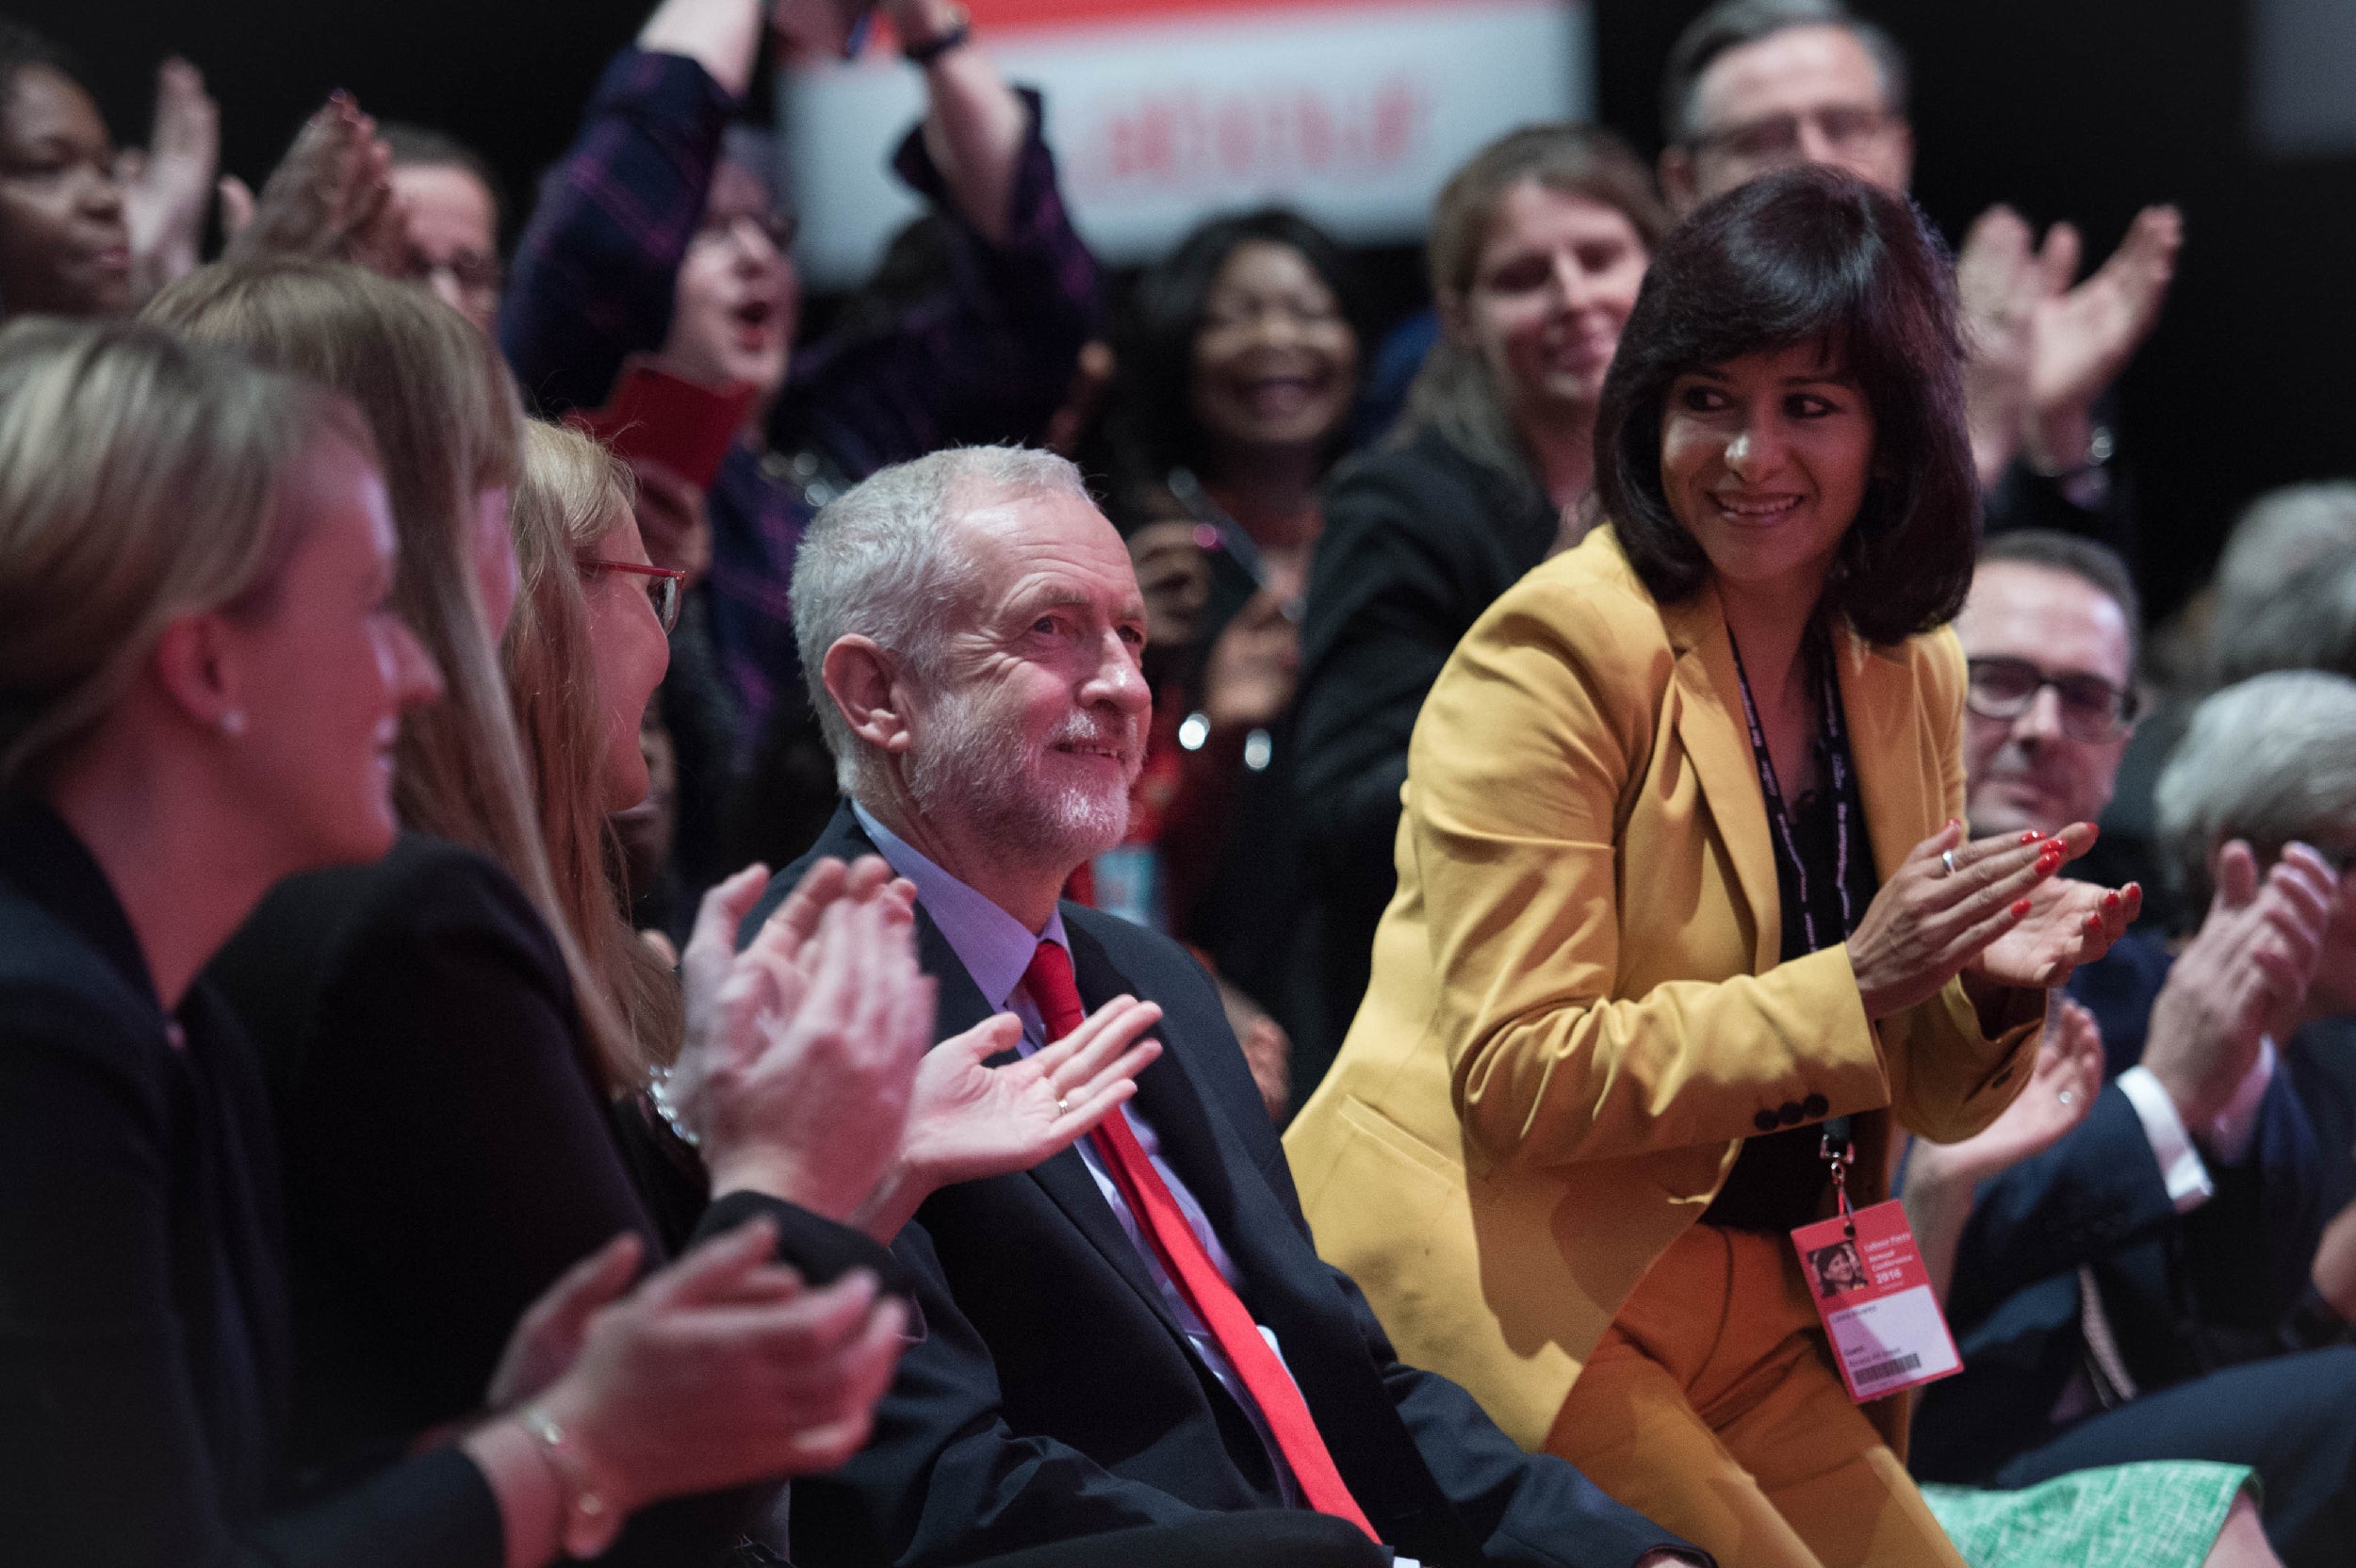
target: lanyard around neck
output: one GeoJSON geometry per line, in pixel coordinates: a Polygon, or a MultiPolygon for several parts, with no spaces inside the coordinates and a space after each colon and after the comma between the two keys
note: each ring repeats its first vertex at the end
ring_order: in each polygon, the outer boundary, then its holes
{"type": "MultiPolygon", "coordinates": [[[[1802,652],[1815,663],[1820,679],[1820,745],[1824,753],[1835,812],[1835,886],[1841,910],[1841,928],[1835,940],[1844,939],[1857,922],[1850,892],[1850,795],[1845,726],[1827,643],[1813,633],[1802,652]]],[[[1800,854],[1788,806],[1776,776],[1772,756],[1737,645],[1733,649],[1739,686],[1769,821],[1793,875],[1808,950],[1814,952],[1828,944],[1819,937],[1808,864],[1800,854]]]]}

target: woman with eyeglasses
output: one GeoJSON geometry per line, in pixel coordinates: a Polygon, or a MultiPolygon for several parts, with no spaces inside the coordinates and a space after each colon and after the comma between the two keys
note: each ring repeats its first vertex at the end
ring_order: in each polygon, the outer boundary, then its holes
{"type": "Polygon", "coordinates": [[[1971,843],[1961,829],[1963,660],[1947,627],[1971,580],[1977,521],[1952,274],[1942,247],[1905,201],[1834,170],[1771,174],[1704,205],[1656,252],[1605,383],[1595,441],[1602,527],[1506,592],[1448,659],[1415,728],[1397,859],[1400,888],[1375,939],[1372,986],[1335,1065],[1285,1139],[1321,1252],[1360,1281],[1403,1354],[1462,1381],[1523,1445],[1566,1457],[1614,1496],[1729,1561],[1782,1567],[1961,1563],[1903,1470],[1906,1398],[1853,1403],[1819,1320],[1792,1233],[1886,1196],[1897,1130],[1955,1141],[1988,1124],[2024,1084],[2049,988],[2106,949],[2134,916],[2139,895],[2054,876],[2093,841],[2090,825],[1971,843]]]}

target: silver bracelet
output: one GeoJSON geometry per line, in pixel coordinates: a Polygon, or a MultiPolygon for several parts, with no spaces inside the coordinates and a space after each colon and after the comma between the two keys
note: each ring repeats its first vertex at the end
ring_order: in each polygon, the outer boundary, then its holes
{"type": "Polygon", "coordinates": [[[648,1097],[659,1116],[676,1137],[690,1149],[699,1149],[701,1140],[699,1133],[690,1126],[670,1087],[671,1072],[670,1068],[658,1066],[649,1070],[648,1097]]]}
{"type": "Polygon", "coordinates": [[[567,1556],[583,1560],[600,1556],[619,1534],[624,1519],[574,1438],[543,1409],[533,1404],[517,1412],[515,1418],[537,1445],[564,1492],[560,1542],[567,1556]]]}

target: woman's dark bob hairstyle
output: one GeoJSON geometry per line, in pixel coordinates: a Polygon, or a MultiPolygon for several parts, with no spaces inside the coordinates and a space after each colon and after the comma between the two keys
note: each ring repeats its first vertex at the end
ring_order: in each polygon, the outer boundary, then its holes
{"type": "Polygon", "coordinates": [[[1596,493],[1626,553],[1657,601],[1682,601],[1703,587],[1710,567],[1699,546],[1675,515],[1661,486],[1661,433],[1666,395],[1677,376],[1751,354],[1820,342],[1859,387],[1875,419],[1873,476],[1825,582],[1821,611],[1842,617],[1868,643],[1890,645],[1954,619],[1972,580],[1980,520],[1979,487],[1965,426],[1961,343],[1951,258],[1944,245],[1906,200],[1827,167],[1803,167],[1767,175],[1711,200],[1671,234],[1654,257],[1605,381],[1595,431],[1596,493]]]}
{"type": "MultiPolygon", "coordinates": [[[[1117,464],[1126,479],[1159,481],[1172,466],[1201,465],[1204,443],[1191,403],[1194,349],[1218,277],[1237,249],[1256,241],[1294,250],[1333,295],[1349,326],[1364,347],[1367,322],[1353,269],[1340,245],[1317,225],[1286,208],[1271,207],[1212,218],[1189,233],[1170,253],[1138,276],[1115,341],[1120,388],[1110,422],[1117,464]]],[[[1347,416],[1333,433],[1335,453],[1349,434],[1347,416]]]]}

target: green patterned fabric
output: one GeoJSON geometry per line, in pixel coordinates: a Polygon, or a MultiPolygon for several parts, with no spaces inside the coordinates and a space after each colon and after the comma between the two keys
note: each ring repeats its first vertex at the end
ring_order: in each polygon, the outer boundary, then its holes
{"type": "Polygon", "coordinates": [[[2200,1568],[2210,1551],[2237,1494],[2255,1482],[2247,1467],[2199,1462],[2137,1463],[2076,1472],[2019,1491],[1992,1491],[1930,1484],[1921,1489],[1930,1508],[1972,1568],[2200,1568]]]}

